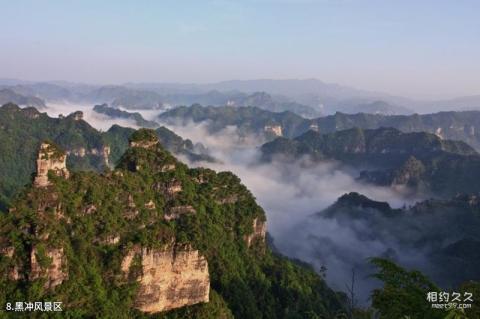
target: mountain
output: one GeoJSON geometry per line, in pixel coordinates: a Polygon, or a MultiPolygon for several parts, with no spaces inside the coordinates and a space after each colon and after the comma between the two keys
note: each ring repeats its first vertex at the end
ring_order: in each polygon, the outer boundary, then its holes
{"type": "Polygon", "coordinates": [[[34,96],[20,94],[10,89],[5,88],[0,90],[0,105],[9,103],[13,103],[24,106],[31,106],[36,107],[41,109],[46,107],[45,102],[41,99],[34,96]]]}
{"type": "MultiPolygon", "coordinates": [[[[293,103],[302,105],[302,109],[307,107],[324,114],[332,114],[336,112],[352,113],[361,112],[370,112],[357,107],[363,105],[373,104],[377,101],[383,101],[390,105],[387,114],[410,114],[412,109],[419,113],[429,113],[441,111],[455,110],[476,109],[480,107],[480,100],[478,95],[467,96],[441,100],[420,100],[378,92],[367,91],[332,83],[328,83],[317,79],[289,79],[277,80],[269,79],[224,81],[215,83],[200,84],[190,83],[186,84],[178,83],[126,83],[122,85],[114,86],[92,85],[62,81],[40,82],[24,81],[12,79],[0,79],[0,85],[11,88],[15,86],[20,90],[30,90],[29,95],[37,96],[47,101],[52,101],[100,103],[107,103],[111,105],[121,105],[125,108],[156,108],[168,105],[189,105],[197,103],[204,105],[226,105],[219,102],[227,97],[234,98],[237,94],[250,95],[260,91],[271,95],[279,102],[286,99],[293,103]],[[115,95],[108,95],[108,99],[91,99],[98,96],[99,91],[115,91],[115,87],[120,88],[115,95]],[[117,102],[111,103],[117,98],[117,102]]],[[[262,106],[246,104],[242,106],[262,106]]],[[[300,114],[311,117],[315,115],[300,114]]]]}
{"type": "Polygon", "coordinates": [[[67,83],[38,82],[40,83],[5,81],[5,87],[21,95],[40,97],[45,100],[57,103],[93,103],[108,104],[117,108],[123,108],[132,110],[151,109],[165,110],[173,106],[184,105],[189,105],[197,103],[206,105],[217,106],[233,105],[238,106],[254,106],[273,111],[292,111],[307,117],[319,116],[320,112],[316,108],[298,103],[284,96],[272,96],[264,92],[245,93],[238,91],[221,91],[216,90],[185,92],[178,92],[174,90],[158,91],[151,89],[142,89],[131,86],[114,85],[98,86],[67,83]]]}
{"type": "Polygon", "coordinates": [[[166,112],[160,115],[160,120],[185,122],[192,121],[196,123],[206,122],[211,131],[219,131],[230,125],[236,125],[243,131],[252,132],[256,134],[263,134],[267,126],[275,126],[277,131],[283,133],[275,135],[292,138],[300,135],[310,130],[315,130],[323,133],[327,133],[354,128],[373,129],[384,127],[392,127],[404,132],[427,132],[435,134],[443,139],[464,141],[480,151],[480,111],[442,112],[431,114],[394,115],[390,116],[379,114],[368,114],[364,113],[352,114],[337,113],[333,115],[311,119],[307,119],[289,112],[276,113],[257,109],[222,107],[215,109],[198,105],[193,105],[189,107],[181,107],[166,112]]]}
{"type": "Polygon", "coordinates": [[[93,172],[71,172],[66,168],[67,154],[53,143],[41,143],[37,160],[37,172],[33,181],[14,202],[8,213],[1,214],[0,245],[0,300],[53,300],[61,303],[65,317],[148,318],[281,318],[331,317],[345,312],[344,296],[333,292],[315,272],[272,253],[265,243],[266,228],[264,211],[238,177],[228,172],[217,173],[208,169],[198,168],[192,169],[178,161],[160,145],[155,132],[143,129],[131,134],[128,148],[114,170],[100,174],[93,172]]]}
{"type": "Polygon", "coordinates": [[[480,95],[473,95],[467,96],[459,97],[447,100],[440,100],[431,102],[431,108],[440,108],[445,110],[458,109],[480,109],[480,95]]]}
{"type": "Polygon", "coordinates": [[[250,95],[246,95],[242,94],[236,97],[230,99],[221,105],[236,106],[252,106],[260,108],[268,111],[275,112],[280,112],[289,111],[308,118],[319,116],[321,112],[318,109],[298,103],[286,98],[279,97],[275,98],[268,94],[264,92],[255,92],[250,95]]]}
{"type": "MultiPolygon", "coordinates": [[[[331,219],[343,227],[349,227],[356,236],[383,248],[383,255],[426,273],[443,287],[457,286],[467,281],[480,279],[480,256],[478,252],[480,248],[480,199],[478,194],[470,195],[459,195],[452,198],[443,200],[433,199],[420,202],[410,207],[398,208],[391,208],[388,203],[375,201],[357,193],[349,193],[340,197],[334,204],[310,218],[309,223],[324,223],[331,219]],[[415,260],[409,257],[409,253],[417,255],[415,260]]],[[[338,247],[339,253],[347,247],[338,247]]]]}
{"type": "Polygon", "coordinates": [[[214,90],[225,92],[226,91],[238,91],[248,93],[252,93],[262,91],[270,94],[290,96],[299,96],[309,94],[315,94],[326,95],[332,97],[345,99],[353,97],[358,97],[375,96],[380,94],[359,90],[349,87],[331,83],[327,83],[316,79],[284,79],[280,80],[268,79],[258,79],[256,80],[234,80],[217,82],[215,83],[201,84],[153,83],[128,83],[127,86],[140,89],[157,90],[177,90],[183,92],[195,92],[199,93],[214,90]]]}
{"type": "MultiPolygon", "coordinates": [[[[0,109],[0,170],[0,209],[5,210],[7,205],[20,188],[28,182],[34,170],[36,151],[43,140],[52,140],[69,153],[67,165],[71,171],[84,170],[102,171],[117,162],[128,146],[128,138],[135,130],[114,125],[106,132],[99,132],[83,120],[83,113],[75,112],[65,117],[57,118],[52,118],[32,107],[20,109],[16,104],[5,104],[0,109]]],[[[191,141],[183,139],[166,128],[160,127],[156,132],[165,146],[176,154],[181,154],[192,160],[213,160],[210,156],[196,152],[196,148],[191,141]]]]}
{"type": "Polygon", "coordinates": [[[10,87],[14,91],[20,94],[36,96],[50,102],[64,102],[68,101],[72,102],[79,98],[77,95],[69,89],[62,86],[50,83],[32,83],[30,84],[20,84],[10,87]]]}
{"type": "MultiPolygon", "coordinates": [[[[417,101],[410,99],[379,92],[373,92],[354,88],[333,83],[329,83],[316,79],[284,79],[280,80],[270,79],[258,79],[256,80],[235,80],[204,84],[150,83],[128,83],[126,86],[139,89],[153,90],[157,92],[192,92],[199,94],[214,90],[222,92],[228,92],[235,91],[250,94],[257,92],[265,92],[274,96],[284,96],[297,103],[311,107],[317,110],[321,110],[329,112],[334,112],[339,111],[347,104],[354,106],[365,103],[370,103],[381,100],[393,105],[405,105],[412,108],[417,108],[424,105],[421,101],[417,101]]],[[[205,104],[200,101],[195,103],[205,104]]]]}
{"type": "Polygon", "coordinates": [[[289,139],[280,137],[261,146],[262,158],[268,161],[275,159],[284,160],[297,160],[307,156],[316,162],[336,160],[360,170],[360,179],[367,182],[387,186],[406,186],[419,192],[441,196],[450,196],[460,193],[475,193],[480,192],[480,185],[476,177],[480,172],[480,155],[471,147],[465,143],[460,141],[443,140],[433,134],[421,132],[407,133],[391,128],[385,128],[366,130],[356,128],[327,134],[310,131],[293,139],[289,139]]]}
{"type": "Polygon", "coordinates": [[[377,100],[377,101],[351,105],[347,103],[341,106],[336,106],[332,113],[340,112],[349,114],[366,113],[374,114],[391,115],[407,115],[415,113],[408,108],[391,104],[384,101],[377,100]]]}
{"type": "Polygon", "coordinates": [[[122,107],[126,109],[161,109],[163,105],[162,101],[163,97],[154,92],[130,89],[122,86],[102,86],[88,93],[84,98],[86,100],[97,103],[104,103],[109,104],[115,107],[122,107]]]}
{"type": "Polygon", "coordinates": [[[186,124],[191,121],[195,123],[206,122],[208,129],[211,133],[216,133],[232,125],[237,126],[238,130],[239,136],[244,136],[248,134],[265,135],[270,138],[277,136],[293,136],[299,128],[304,125],[308,125],[308,121],[296,114],[288,111],[277,113],[268,111],[255,107],[234,107],[230,106],[218,107],[204,107],[197,104],[189,107],[183,106],[170,110],[159,115],[159,121],[169,123],[181,123],[186,124]]]}
{"type": "Polygon", "coordinates": [[[368,129],[372,129],[382,127],[391,127],[396,128],[404,132],[427,132],[435,134],[445,139],[456,140],[461,140],[480,150],[480,137],[477,131],[480,127],[480,111],[468,111],[452,112],[442,112],[431,114],[418,115],[420,114],[390,116],[360,113],[351,115],[339,113],[333,115],[312,120],[312,124],[317,127],[320,132],[330,132],[357,127],[368,129]]]}
{"type": "Polygon", "coordinates": [[[141,114],[137,112],[132,113],[114,108],[110,107],[106,104],[102,104],[100,105],[95,105],[93,109],[95,112],[106,115],[112,118],[123,119],[133,120],[137,126],[141,127],[150,128],[154,128],[159,126],[159,124],[153,121],[149,121],[145,120],[141,114]]]}
{"type": "Polygon", "coordinates": [[[115,107],[122,107],[128,109],[154,109],[158,108],[165,109],[169,105],[182,105],[201,104],[211,106],[253,106],[273,112],[286,111],[291,111],[300,115],[308,117],[312,117],[320,115],[319,111],[312,107],[300,104],[281,96],[274,97],[264,92],[256,92],[249,94],[236,91],[221,92],[214,90],[202,93],[184,94],[178,93],[174,94],[172,93],[161,95],[152,91],[143,91],[117,86],[119,87],[103,87],[91,93],[87,98],[92,101],[111,101],[111,105],[115,107]]]}

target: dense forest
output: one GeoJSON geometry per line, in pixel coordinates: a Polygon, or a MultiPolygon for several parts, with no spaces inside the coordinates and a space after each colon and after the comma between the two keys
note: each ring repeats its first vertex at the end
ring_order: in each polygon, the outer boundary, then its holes
{"type": "MultiPolygon", "coordinates": [[[[83,120],[81,112],[76,112],[64,117],[56,118],[49,117],[46,113],[42,113],[33,107],[21,108],[14,104],[9,103],[0,107],[0,161],[0,210],[5,210],[11,200],[20,188],[29,182],[35,170],[35,163],[36,153],[41,142],[50,139],[68,152],[68,167],[72,170],[90,170],[100,172],[116,163],[128,146],[128,139],[135,130],[114,125],[107,132],[100,132],[83,120]]],[[[171,131],[164,127],[160,127],[155,131],[165,147],[176,154],[184,155],[193,160],[200,160],[213,161],[209,155],[195,152],[195,145],[189,140],[185,140],[171,131]]]]}
{"type": "Polygon", "coordinates": [[[139,282],[135,280],[142,272],[134,262],[127,277],[122,277],[121,263],[132,247],[142,247],[150,250],[175,251],[194,249],[207,258],[210,281],[210,302],[158,315],[158,318],[305,318],[332,318],[345,312],[345,296],[332,291],[314,271],[273,253],[265,244],[264,233],[255,233],[251,223],[264,223],[265,215],[250,193],[232,173],[219,173],[206,169],[191,169],[179,162],[159,144],[155,131],[140,130],[130,138],[131,147],[123,154],[115,170],[100,174],[93,172],[73,172],[68,179],[49,173],[50,185],[43,187],[27,187],[11,206],[10,212],[1,216],[1,248],[4,253],[0,258],[1,275],[0,304],[13,300],[40,300],[45,298],[62,301],[64,306],[63,316],[71,317],[138,318],[147,316],[137,310],[139,282]],[[60,263],[55,272],[51,268],[60,263]],[[179,208],[189,208],[179,212],[179,208]]]}

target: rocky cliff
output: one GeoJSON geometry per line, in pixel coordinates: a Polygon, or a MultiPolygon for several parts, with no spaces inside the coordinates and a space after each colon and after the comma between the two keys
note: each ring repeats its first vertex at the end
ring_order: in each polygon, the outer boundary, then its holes
{"type": "Polygon", "coordinates": [[[137,257],[141,259],[141,274],[137,279],[140,285],[135,303],[135,307],[142,311],[151,313],[158,312],[209,301],[210,279],[209,281],[208,263],[205,257],[199,254],[198,250],[194,250],[189,247],[179,248],[168,247],[164,249],[142,249],[136,248],[129,251],[122,262],[122,271],[128,274],[132,265],[134,258],[137,257]]]}
{"type": "Polygon", "coordinates": [[[51,171],[58,176],[62,176],[68,179],[69,173],[66,167],[66,154],[62,151],[56,146],[52,143],[48,142],[43,142],[40,146],[36,163],[37,165],[37,169],[36,176],[34,180],[34,185],[37,187],[44,187],[49,185],[48,173],[51,171]]]}
{"type": "Polygon", "coordinates": [[[51,248],[44,252],[40,252],[37,247],[33,247],[30,256],[30,267],[29,280],[45,279],[44,288],[52,289],[59,285],[68,278],[68,274],[66,271],[66,257],[65,259],[63,248],[51,248]]]}
{"type": "Polygon", "coordinates": [[[249,247],[251,246],[254,240],[258,240],[262,243],[266,242],[265,241],[266,233],[266,222],[259,219],[260,218],[255,218],[253,221],[253,233],[246,235],[244,238],[247,245],[249,247]]]}
{"type": "MultiPolygon", "coordinates": [[[[135,130],[114,125],[106,132],[98,131],[83,120],[81,112],[76,112],[67,116],[51,117],[32,107],[21,108],[14,104],[10,103],[0,107],[0,152],[3,156],[0,162],[0,211],[4,212],[8,210],[9,203],[14,197],[31,179],[31,174],[36,172],[36,162],[39,145],[46,140],[51,141],[65,150],[68,156],[66,165],[70,171],[93,171],[102,172],[106,169],[112,169],[129,146],[129,137],[135,130]]],[[[176,154],[181,154],[193,161],[215,161],[212,157],[207,155],[207,150],[199,148],[189,140],[185,140],[163,126],[154,131],[164,147],[176,154]]]]}
{"type": "Polygon", "coordinates": [[[47,170],[47,187],[29,187],[16,199],[8,213],[0,215],[0,288],[0,300],[31,300],[46,299],[62,301],[65,317],[101,317],[120,318],[147,317],[151,314],[181,318],[243,318],[300,316],[308,312],[320,315],[330,316],[343,308],[341,301],[313,271],[298,266],[280,256],[273,255],[265,244],[265,214],[252,195],[234,174],[227,172],[217,173],[205,168],[190,168],[177,160],[156,140],[154,131],[140,130],[131,135],[130,146],[121,158],[116,168],[103,174],[92,172],[78,172],[68,173],[64,170],[65,154],[58,149],[42,148],[42,177],[47,170]],[[288,296],[296,295],[298,302],[290,302],[288,296]]]}
{"type": "Polygon", "coordinates": [[[480,191],[480,183],[476,177],[480,172],[480,154],[464,142],[442,139],[431,133],[419,132],[405,133],[393,128],[365,129],[355,128],[332,133],[324,134],[311,130],[293,139],[289,139],[280,137],[271,142],[266,143],[261,147],[262,159],[266,161],[278,160],[283,161],[295,161],[307,157],[313,162],[325,162],[335,160],[344,165],[347,170],[354,168],[360,172],[358,178],[362,181],[384,186],[390,186],[414,192],[438,196],[452,196],[460,192],[469,193],[475,193],[480,191]]]}

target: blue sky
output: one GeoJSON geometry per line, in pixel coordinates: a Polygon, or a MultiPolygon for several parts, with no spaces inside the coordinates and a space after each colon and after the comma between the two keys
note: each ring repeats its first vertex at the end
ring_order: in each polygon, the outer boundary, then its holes
{"type": "Polygon", "coordinates": [[[433,1],[345,0],[254,0],[234,1],[223,0],[129,1],[3,1],[1,7],[3,22],[0,34],[0,77],[6,77],[37,80],[65,80],[98,83],[147,82],[208,82],[233,79],[280,78],[314,78],[360,88],[413,96],[429,97],[480,94],[480,1],[472,0],[433,1]]]}

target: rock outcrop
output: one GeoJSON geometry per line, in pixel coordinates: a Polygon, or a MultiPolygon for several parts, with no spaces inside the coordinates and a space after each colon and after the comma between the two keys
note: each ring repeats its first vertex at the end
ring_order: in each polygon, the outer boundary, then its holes
{"type": "Polygon", "coordinates": [[[275,136],[283,136],[282,127],[283,126],[277,125],[268,125],[264,126],[264,131],[267,133],[272,134],[275,136]]]}
{"type": "Polygon", "coordinates": [[[180,206],[175,206],[170,208],[164,215],[164,219],[168,221],[173,220],[180,218],[180,216],[188,214],[193,214],[197,213],[193,206],[187,205],[182,205],[180,206]]]}
{"type": "MultiPolygon", "coordinates": [[[[22,279],[22,277],[20,273],[20,268],[17,264],[13,264],[8,271],[8,277],[10,280],[14,280],[14,281],[22,279]]],[[[9,246],[2,249],[0,252],[4,257],[13,258],[13,257],[15,253],[15,249],[13,246],[9,246]]]]}
{"type": "Polygon", "coordinates": [[[137,147],[141,148],[150,149],[156,147],[160,142],[155,132],[156,131],[145,129],[140,129],[132,134],[130,137],[129,142],[129,147],[133,148],[137,147]]]}
{"type": "Polygon", "coordinates": [[[62,151],[56,146],[49,142],[45,142],[41,144],[37,160],[37,171],[36,176],[34,180],[34,185],[37,187],[45,187],[51,184],[48,179],[48,172],[52,171],[58,176],[69,177],[69,172],[66,167],[66,154],[62,151]]]}
{"type": "Polygon", "coordinates": [[[41,278],[45,278],[46,280],[44,287],[51,289],[61,284],[64,280],[68,278],[68,273],[64,270],[65,266],[65,261],[63,249],[64,248],[48,249],[45,252],[45,256],[41,257],[47,260],[39,261],[39,252],[36,247],[33,247],[30,256],[30,264],[31,266],[29,276],[29,280],[35,280],[41,278]]]}
{"type": "Polygon", "coordinates": [[[109,146],[103,146],[103,147],[87,149],[83,147],[76,148],[69,150],[65,151],[67,155],[72,155],[77,156],[82,158],[86,156],[97,156],[101,157],[105,166],[109,166],[109,158],[111,150],[109,146]]]}
{"type": "Polygon", "coordinates": [[[81,111],[77,111],[72,113],[67,117],[71,117],[74,121],[78,121],[83,120],[84,116],[83,112],[81,111]]]}
{"type": "Polygon", "coordinates": [[[141,257],[141,276],[137,278],[139,285],[139,289],[136,298],[135,307],[143,312],[152,313],[164,311],[181,307],[209,301],[209,297],[210,283],[207,260],[204,256],[200,255],[198,251],[187,247],[182,249],[169,248],[164,250],[158,249],[150,249],[136,247],[130,251],[124,258],[122,262],[121,268],[124,273],[129,273],[131,267],[136,256],[141,257]]]}
{"type": "Polygon", "coordinates": [[[149,148],[156,146],[154,145],[158,144],[158,141],[131,141],[129,145],[130,147],[134,147],[149,148]]]}
{"type": "Polygon", "coordinates": [[[411,155],[400,168],[395,171],[392,182],[392,185],[403,185],[414,186],[421,182],[423,173],[425,173],[426,169],[422,162],[411,155]]]}
{"type": "Polygon", "coordinates": [[[255,218],[253,221],[253,233],[244,237],[244,239],[248,247],[250,247],[255,240],[260,240],[261,242],[265,242],[266,230],[266,222],[259,219],[260,218],[255,218]]]}

